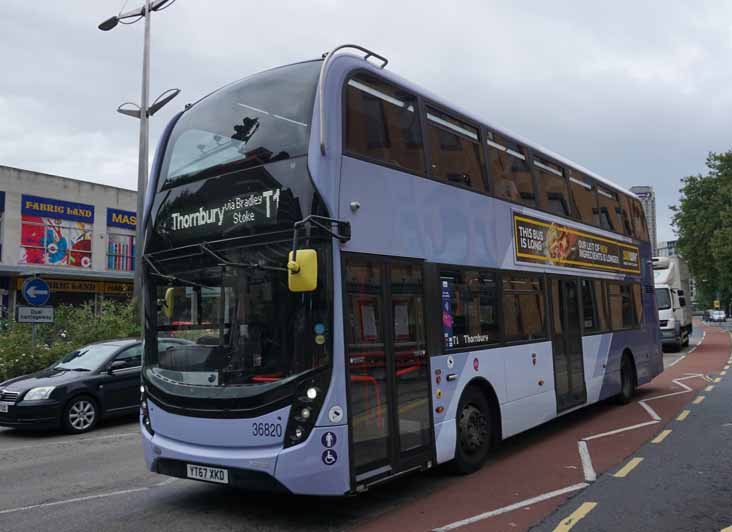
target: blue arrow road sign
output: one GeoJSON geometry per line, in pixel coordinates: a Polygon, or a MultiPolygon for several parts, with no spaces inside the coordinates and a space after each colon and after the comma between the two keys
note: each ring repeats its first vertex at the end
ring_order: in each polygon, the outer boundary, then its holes
{"type": "Polygon", "coordinates": [[[46,304],[50,296],[50,289],[48,283],[42,279],[38,278],[29,278],[23,283],[22,292],[24,298],[28,304],[37,306],[46,304]]]}

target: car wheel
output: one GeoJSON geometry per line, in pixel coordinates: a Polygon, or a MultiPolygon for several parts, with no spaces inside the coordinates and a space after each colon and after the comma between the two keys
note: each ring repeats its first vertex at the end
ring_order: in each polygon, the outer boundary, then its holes
{"type": "Polygon", "coordinates": [[[620,404],[628,404],[632,399],[635,393],[636,383],[636,379],[635,368],[630,355],[625,354],[621,364],[621,391],[616,397],[616,401],[620,404]]]}
{"type": "Polygon", "coordinates": [[[65,431],[69,433],[78,434],[90,431],[96,426],[99,415],[99,410],[96,402],[90,396],[77,396],[70,401],[65,407],[62,421],[65,431]]]}
{"type": "Polygon", "coordinates": [[[491,407],[484,393],[478,387],[470,386],[463,393],[458,406],[456,422],[457,426],[456,437],[456,448],[453,469],[459,474],[468,474],[478,470],[486,460],[492,447],[495,427],[491,407]]]}

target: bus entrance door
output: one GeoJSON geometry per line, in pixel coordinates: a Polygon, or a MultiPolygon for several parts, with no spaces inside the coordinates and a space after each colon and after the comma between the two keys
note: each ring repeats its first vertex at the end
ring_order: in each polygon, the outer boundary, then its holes
{"type": "Polygon", "coordinates": [[[557,411],[561,412],[570,408],[584,404],[586,400],[586,389],[584,375],[580,305],[580,294],[577,280],[568,278],[554,278],[550,279],[552,314],[552,340],[557,411]]]}
{"type": "Polygon", "coordinates": [[[344,260],[345,294],[345,336],[347,345],[348,383],[351,449],[351,469],[354,486],[368,484],[382,477],[425,465],[433,455],[428,357],[426,350],[424,320],[423,265],[418,262],[388,262],[358,256],[344,260]]]}

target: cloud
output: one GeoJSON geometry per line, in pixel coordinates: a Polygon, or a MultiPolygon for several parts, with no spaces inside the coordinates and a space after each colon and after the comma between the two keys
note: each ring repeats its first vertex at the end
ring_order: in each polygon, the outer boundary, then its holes
{"type": "MultiPolygon", "coordinates": [[[[264,68],[315,57],[343,42],[360,42],[391,58],[389,68],[481,117],[540,143],[622,184],[650,184],[657,188],[660,240],[672,238],[667,205],[675,201],[681,177],[703,171],[707,151],[729,150],[728,117],[732,112],[732,70],[728,66],[732,43],[732,5],[722,1],[683,5],[621,0],[609,4],[565,0],[514,3],[468,0],[458,2],[374,0],[368,4],[333,0],[253,2],[219,0],[203,8],[201,2],[177,2],[169,9],[155,15],[152,27],[152,97],[171,87],[180,87],[184,93],[151,120],[151,155],[162,128],[176,110],[224,84],[264,68]]],[[[4,0],[0,28],[0,46],[4,51],[4,75],[0,80],[0,163],[134,188],[136,182],[137,122],[113,112],[119,103],[139,99],[143,24],[121,26],[106,34],[95,29],[98,23],[120,10],[122,0],[68,0],[46,4],[43,9],[22,0],[4,0]]],[[[128,0],[128,10],[140,1],[128,0]]]]}

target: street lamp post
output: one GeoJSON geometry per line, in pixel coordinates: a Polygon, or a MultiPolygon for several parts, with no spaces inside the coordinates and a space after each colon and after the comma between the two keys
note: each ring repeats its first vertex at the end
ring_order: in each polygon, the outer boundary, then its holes
{"type": "Polygon", "coordinates": [[[142,318],[141,292],[142,288],[142,254],[144,237],[143,216],[148,177],[149,141],[149,118],[179,93],[180,89],[170,89],[164,92],[149,106],[150,25],[152,12],[162,10],[166,4],[171,5],[176,0],[145,0],[145,4],[138,8],[107,19],[98,26],[101,31],[108,31],[116,27],[118,23],[132,24],[144,18],[144,34],[141,100],[139,106],[128,102],[119,106],[117,112],[140,119],[139,142],[136,232],[133,299],[137,301],[142,318]]]}

